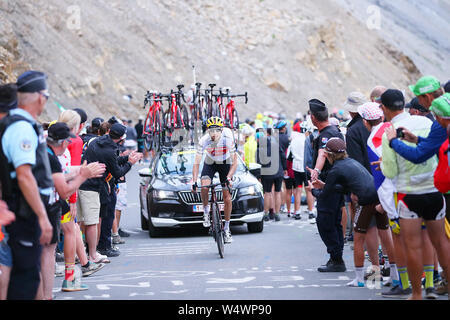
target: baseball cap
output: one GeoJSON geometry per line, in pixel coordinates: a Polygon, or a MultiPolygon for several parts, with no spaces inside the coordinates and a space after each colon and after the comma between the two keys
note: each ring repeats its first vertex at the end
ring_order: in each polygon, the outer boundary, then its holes
{"type": "Polygon", "coordinates": [[[383,117],[383,112],[380,107],[378,103],[372,102],[366,102],[358,108],[358,112],[364,120],[377,120],[383,117]]]}
{"type": "Polygon", "coordinates": [[[319,112],[326,111],[327,109],[326,105],[321,101],[317,99],[312,99],[308,102],[311,112],[319,112]]]}
{"type": "Polygon", "coordinates": [[[418,98],[416,97],[409,102],[406,107],[412,109],[410,108],[415,109],[421,112],[428,112],[428,111],[425,107],[420,104],[418,98]]]}
{"type": "Polygon", "coordinates": [[[49,138],[54,141],[65,140],[71,138],[76,138],[76,137],[70,130],[68,126],[65,122],[57,122],[52,124],[51,124],[48,129],[48,138],[49,138]]]}
{"type": "Polygon", "coordinates": [[[391,110],[401,110],[404,108],[405,104],[405,99],[403,94],[400,90],[394,89],[387,89],[381,96],[381,103],[386,107],[391,110]]]}
{"type": "Polygon", "coordinates": [[[117,117],[116,116],[112,116],[108,121],[109,123],[113,125],[113,124],[118,123],[119,123],[119,121],[117,117]]]}
{"type": "Polygon", "coordinates": [[[343,107],[346,111],[351,112],[357,112],[358,110],[359,109],[357,108],[369,100],[360,92],[356,91],[350,93],[343,105],[343,107]]]}
{"type": "Polygon", "coordinates": [[[8,84],[0,86],[0,112],[8,112],[8,111],[17,107],[17,85],[15,84],[8,84]]]}
{"type": "Polygon", "coordinates": [[[86,122],[88,117],[87,116],[86,112],[83,109],[79,108],[76,108],[72,109],[72,110],[77,112],[80,116],[81,120],[80,123],[82,124],[86,122]]]}
{"type": "Polygon", "coordinates": [[[98,117],[94,118],[91,122],[91,127],[95,128],[99,128],[101,124],[102,122],[103,124],[104,119],[100,118],[101,117],[98,117]]]}
{"type": "Polygon", "coordinates": [[[432,76],[426,76],[421,78],[420,78],[415,85],[410,85],[409,88],[414,94],[414,95],[418,96],[436,91],[437,90],[441,87],[439,80],[432,76]]]}
{"type": "Polygon", "coordinates": [[[433,100],[430,110],[431,111],[437,116],[443,118],[450,119],[450,93],[445,93],[445,94],[438,98],[433,100]]]}
{"type": "Polygon", "coordinates": [[[346,151],[346,144],[342,139],[335,137],[329,139],[325,147],[325,150],[330,153],[342,153],[346,151]]]}
{"type": "Polygon", "coordinates": [[[36,71],[27,71],[22,74],[18,77],[17,83],[18,92],[25,93],[33,93],[48,90],[47,75],[42,72],[36,71]]]}
{"type": "Polygon", "coordinates": [[[124,139],[126,135],[126,127],[123,125],[119,123],[114,123],[111,127],[109,134],[112,139],[124,139]]]}

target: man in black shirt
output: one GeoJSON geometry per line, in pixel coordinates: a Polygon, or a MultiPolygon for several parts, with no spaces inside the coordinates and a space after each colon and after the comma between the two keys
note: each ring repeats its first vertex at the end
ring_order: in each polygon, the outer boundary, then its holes
{"type": "MultiPolygon", "coordinates": [[[[318,268],[318,272],[346,272],[345,264],[342,258],[344,243],[341,223],[342,215],[341,207],[343,206],[343,196],[339,193],[332,193],[317,199],[317,216],[316,221],[319,233],[323,242],[327,246],[327,251],[330,255],[330,259],[326,265],[318,268]]],[[[331,166],[326,157],[326,154],[324,149],[330,138],[337,137],[344,140],[343,136],[336,126],[330,125],[328,118],[328,110],[324,103],[317,99],[309,100],[312,124],[319,129],[319,134],[313,143],[313,159],[314,169],[307,168],[311,176],[312,183],[319,179],[325,181],[331,166]]]]}
{"type": "MultiPolygon", "coordinates": [[[[47,141],[48,146],[47,150],[54,186],[51,193],[50,198],[52,205],[46,205],[47,213],[50,222],[53,228],[53,234],[51,244],[44,246],[41,258],[41,272],[42,276],[41,289],[37,297],[48,300],[52,298],[52,294],[54,275],[54,253],[59,236],[62,208],[67,213],[68,207],[67,200],[79,187],[83,182],[90,178],[100,177],[105,170],[105,166],[96,162],[88,165],[85,163],[68,176],[64,176],[58,157],[63,154],[70,142],[70,138],[75,138],[75,135],[71,133],[69,128],[66,123],[58,122],[49,127],[47,141]]],[[[75,258],[75,252],[73,252],[71,263],[66,263],[65,279],[62,286],[62,291],[76,291],[85,290],[88,288],[80,283],[80,279],[76,279],[74,274],[75,258]]],[[[95,266],[95,271],[99,270],[104,266],[95,266]]],[[[84,268],[93,266],[85,265],[84,268]]],[[[65,254],[69,253],[66,250],[65,254]]]]}

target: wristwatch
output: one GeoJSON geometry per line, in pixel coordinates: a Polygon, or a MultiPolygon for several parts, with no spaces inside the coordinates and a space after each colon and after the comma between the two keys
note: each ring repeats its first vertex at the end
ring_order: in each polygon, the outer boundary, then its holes
{"type": "Polygon", "coordinates": [[[314,168],[314,170],[318,172],[319,176],[321,174],[321,170],[317,168],[314,168]]]}

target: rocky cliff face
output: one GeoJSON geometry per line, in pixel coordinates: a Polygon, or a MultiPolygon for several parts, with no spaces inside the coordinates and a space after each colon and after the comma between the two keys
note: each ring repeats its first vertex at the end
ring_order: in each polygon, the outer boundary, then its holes
{"type": "Polygon", "coordinates": [[[34,0],[1,0],[0,8],[0,81],[13,81],[24,70],[31,68],[48,72],[52,96],[42,120],[54,119],[58,114],[57,102],[67,108],[81,107],[88,111],[89,117],[114,115],[135,119],[141,114],[144,94],[149,89],[169,91],[181,82],[187,87],[193,82],[192,65],[196,66],[197,80],[205,84],[213,82],[222,87],[229,86],[235,92],[249,92],[249,104],[238,104],[241,118],[254,116],[255,112],[265,110],[282,111],[293,118],[297,111],[306,112],[308,99],[319,98],[333,108],[340,108],[349,92],[359,90],[368,95],[373,87],[378,84],[405,89],[419,77],[420,73],[410,58],[394,48],[331,0],[308,1],[240,0],[214,1],[182,0],[34,0]],[[129,94],[133,97],[130,102],[123,97],[129,94]]]}

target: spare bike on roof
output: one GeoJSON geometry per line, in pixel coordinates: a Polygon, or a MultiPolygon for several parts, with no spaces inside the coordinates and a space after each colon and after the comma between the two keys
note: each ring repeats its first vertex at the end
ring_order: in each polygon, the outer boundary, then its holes
{"type": "Polygon", "coordinates": [[[193,88],[191,104],[192,106],[190,117],[188,109],[182,102],[186,103],[185,95],[183,91],[184,85],[181,84],[177,85],[177,90],[173,90],[168,94],[157,93],[156,91],[147,91],[144,102],[144,109],[150,105],[146,118],[143,131],[143,136],[146,149],[149,150],[161,151],[161,146],[170,145],[178,142],[172,140],[173,134],[175,130],[185,130],[190,133],[192,145],[194,142],[194,130],[205,132],[206,130],[205,124],[207,119],[213,116],[221,117],[224,121],[225,126],[232,130],[237,144],[240,138],[239,125],[239,118],[234,98],[244,97],[246,105],[248,101],[247,91],[245,94],[234,94],[230,93],[230,88],[221,88],[214,90],[216,84],[212,83],[208,84],[209,89],[201,89],[202,84],[197,82],[193,88]],[[163,105],[167,101],[168,107],[165,111],[163,105]]]}

